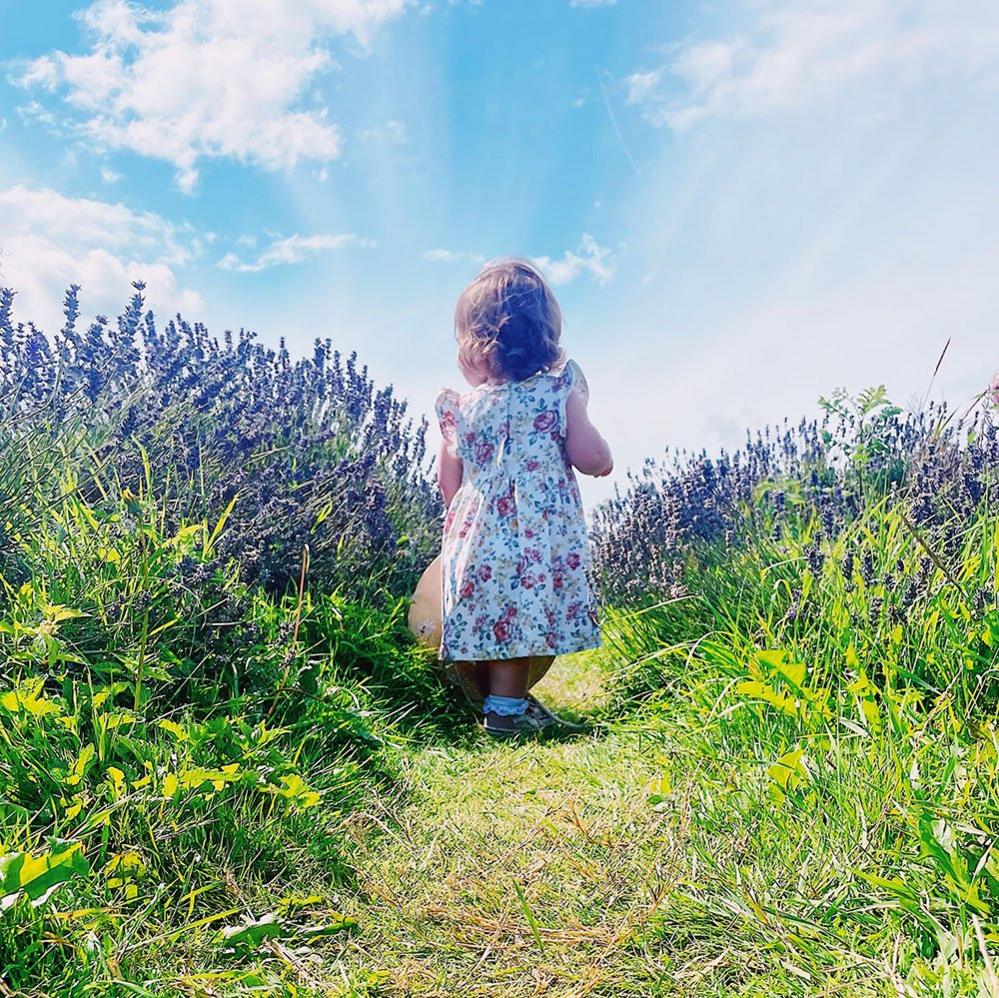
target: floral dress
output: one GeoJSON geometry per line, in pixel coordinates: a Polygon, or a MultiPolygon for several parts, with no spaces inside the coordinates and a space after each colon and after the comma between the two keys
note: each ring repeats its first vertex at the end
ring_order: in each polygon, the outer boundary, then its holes
{"type": "Polygon", "coordinates": [[[445,517],[442,551],[442,659],[462,661],[497,660],[542,655],[558,655],[595,647],[601,642],[589,569],[587,531],[577,482],[565,453],[566,401],[582,374],[571,360],[558,372],[541,372],[523,381],[481,385],[463,396],[447,388],[438,394],[436,409],[447,452],[463,461],[463,479],[445,517]]]}

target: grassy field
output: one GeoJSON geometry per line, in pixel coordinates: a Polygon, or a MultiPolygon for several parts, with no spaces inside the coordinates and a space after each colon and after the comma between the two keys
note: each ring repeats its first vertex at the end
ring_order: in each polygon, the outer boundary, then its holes
{"type": "Polygon", "coordinates": [[[351,358],[320,342],[307,360],[177,322],[159,330],[137,295],[116,326],[103,319],[80,331],[75,290],[67,296],[67,326],[51,340],[12,320],[12,295],[0,295],[0,997],[116,996],[523,995],[895,995],[999,998],[999,731],[999,501],[999,435],[984,405],[962,422],[937,407],[905,414],[877,391],[822,400],[820,419],[761,431],[738,454],[678,455],[648,466],[594,516],[594,556],[606,605],[605,648],[558,662],[539,692],[582,727],[524,745],[491,743],[405,629],[406,597],[436,547],[441,518],[421,426],[351,358]]]}

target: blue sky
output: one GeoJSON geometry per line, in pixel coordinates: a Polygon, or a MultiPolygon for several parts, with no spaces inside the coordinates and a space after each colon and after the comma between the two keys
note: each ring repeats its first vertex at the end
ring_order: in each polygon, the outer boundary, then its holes
{"type": "MultiPolygon", "coordinates": [[[[145,4],[0,0],[0,281],[19,289],[19,315],[52,327],[66,283],[83,283],[85,312],[117,312],[132,277],[145,276],[154,309],[205,321],[216,331],[244,326],[304,353],[317,335],[358,352],[381,382],[392,381],[422,414],[442,384],[458,384],[450,323],[454,299],[483,259],[506,252],[534,256],[548,269],[566,313],[565,343],[591,380],[592,410],[616,448],[620,473],[670,445],[714,449],[738,443],[747,427],[813,412],[819,394],[883,382],[902,404],[921,395],[947,337],[954,341],[934,393],[959,404],[974,394],[999,364],[999,6],[989,0],[751,0],[712,4],[590,0],[175,0],[145,4]]],[[[607,495],[608,483],[588,483],[588,500],[607,495]]]]}

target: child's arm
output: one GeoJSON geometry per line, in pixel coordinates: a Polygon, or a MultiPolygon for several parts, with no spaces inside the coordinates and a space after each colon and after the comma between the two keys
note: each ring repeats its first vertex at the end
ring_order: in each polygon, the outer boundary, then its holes
{"type": "Polygon", "coordinates": [[[580,377],[580,381],[572,391],[566,402],[566,436],[565,441],[566,453],[571,464],[583,474],[598,477],[609,475],[613,469],[613,460],[609,446],[590,421],[587,411],[588,392],[584,378],[580,377]]]}
{"type": "Polygon", "coordinates": [[[445,506],[449,506],[455,494],[461,485],[463,476],[463,464],[460,458],[452,456],[448,450],[446,443],[442,443],[438,461],[438,482],[445,506]]]}

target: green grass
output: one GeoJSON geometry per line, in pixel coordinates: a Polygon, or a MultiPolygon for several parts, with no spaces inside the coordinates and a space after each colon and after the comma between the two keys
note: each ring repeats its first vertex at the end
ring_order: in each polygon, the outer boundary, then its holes
{"type": "Polygon", "coordinates": [[[825,534],[807,505],[778,521],[761,495],[726,546],[719,541],[685,549],[681,598],[608,613],[604,649],[559,660],[538,691],[581,729],[528,744],[491,743],[408,635],[399,595],[357,585],[349,598],[310,582],[277,598],[244,583],[238,565],[216,557],[227,513],[193,523],[169,517],[150,466],[140,495],[108,482],[82,490],[74,461],[50,448],[26,463],[9,447],[0,456],[6,516],[0,573],[0,998],[83,998],[87,996],[552,995],[675,996],[894,995],[999,998],[999,727],[999,523],[992,499],[925,534],[914,528],[903,504],[871,495],[855,519],[825,534]]]}
{"type": "Polygon", "coordinates": [[[807,518],[731,551],[710,550],[688,570],[688,598],[612,616],[604,651],[556,664],[546,694],[592,722],[584,736],[521,746],[428,747],[410,757],[398,795],[382,799],[361,832],[355,911],[362,927],[331,964],[359,994],[825,995],[999,996],[994,957],[999,937],[999,863],[992,852],[999,820],[999,743],[994,720],[999,622],[995,606],[999,524],[991,513],[926,538],[906,525],[902,512],[875,503],[856,521],[821,542],[821,560],[805,556],[816,538],[807,518]],[[904,582],[919,578],[918,592],[906,593],[904,582]]]}
{"type": "MultiPolygon", "coordinates": [[[[406,766],[399,792],[349,823],[361,844],[352,909],[361,930],[339,946],[326,971],[341,993],[398,995],[778,995],[991,995],[998,992],[982,954],[992,938],[981,917],[947,922],[939,904],[942,887],[918,865],[918,848],[910,855],[911,918],[901,895],[868,880],[907,852],[904,785],[912,775],[896,773],[896,759],[866,759],[848,750],[830,757],[807,789],[792,789],[770,757],[746,752],[747,733],[705,720],[689,702],[677,701],[669,714],[657,708],[640,710],[627,721],[604,718],[594,734],[516,746],[481,741],[471,748],[424,748],[406,766]],[[931,911],[938,934],[924,932],[931,911]]],[[[579,691],[578,674],[600,675],[591,656],[557,664],[546,696],[553,704],[586,709],[602,691],[589,687],[589,704],[559,699],[563,691],[579,691]]],[[[947,751],[928,751],[921,759],[928,783],[948,775],[947,751]]]]}

